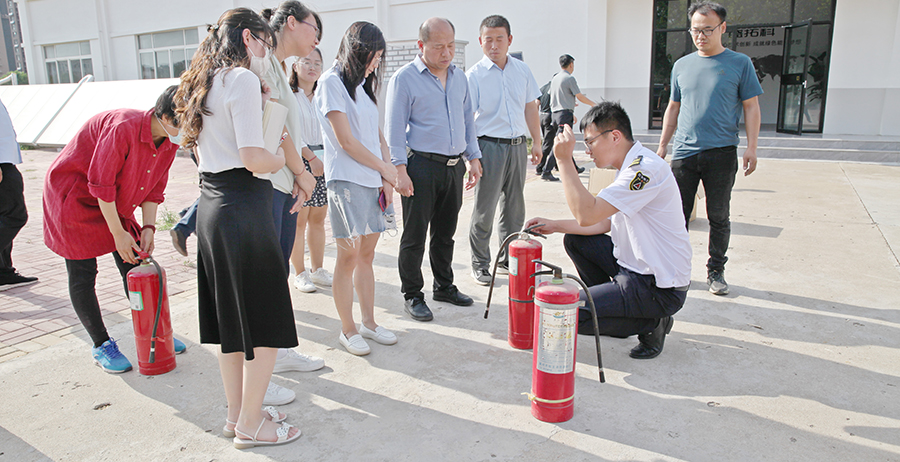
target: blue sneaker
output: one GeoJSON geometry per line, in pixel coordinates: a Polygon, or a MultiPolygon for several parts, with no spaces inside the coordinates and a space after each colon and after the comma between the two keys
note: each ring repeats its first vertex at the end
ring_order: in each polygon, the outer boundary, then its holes
{"type": "Polygon", "coordinates": [[[93,362],[106,372],[115,374],[127,372],[133,369],[132,365],[124,355],[120,352],[114,339],[110,338],[99,347],[92,348],[93,362]]]}
{"type": "Polygon", "coordinates": [[[174,344],[174,353],[177,355],[184,353],[186,350],[186,345],[181,341],[176,338],[173,338],[174,344]]]}

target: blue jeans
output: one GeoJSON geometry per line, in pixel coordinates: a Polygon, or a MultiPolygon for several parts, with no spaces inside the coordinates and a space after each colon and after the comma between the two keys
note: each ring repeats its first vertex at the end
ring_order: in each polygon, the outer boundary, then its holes
{"type": "Polygon", "coordinates": [[[297,220],[296,215],[291,214],[290,210],[295,202],[295,198],[290,194],[286,194],[274,189],[273,194],[273,210],[272,212],[275,225],[275,231],[281,246],[284,268],[289,274],[289,262],[294,243],[297,224],[297,220]]]}
{"type": "Polygon", "coordinates": [[[186,208],[181,220],[172,228],[181,232],[185,237],[185,239],[195,232],[196,228],[196,215],[199,198],[186,208]]]}
{"type": "Polygon", "coordinates": [[[688,226],[699,182],[703,181],[706,197],[707,215],[709,223],[709,257],[707,265],[708,271],[723,270],[727,260],[726,253],[730,239],[730,204],[731,194],[738,168],[737,151],[736,145],[702,151],[698,154],[672,161],[671,167],[681,194],[686,226],[688,226]]]}

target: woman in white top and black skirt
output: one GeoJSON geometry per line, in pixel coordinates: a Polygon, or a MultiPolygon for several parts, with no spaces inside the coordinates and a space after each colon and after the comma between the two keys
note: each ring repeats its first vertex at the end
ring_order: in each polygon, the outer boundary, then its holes
{"type": "Polygon", "coordinates": [[[378,27],[368,22],[355,22],[346,32],[342,40],[335,63],[319,80],[314,99],[324,136],[325,173],[328,196],[328,213],[338,250],[333,279],[333,299],[341,321],[340,344],[354,355],[366,355],[371,351],[363,337],[388,345],[398,342],[394,334],[374,322],[374,278],[373,263],[376,244],[385,227],[384,212],[391,204],[398,171],[392,164],[387,144],[380,129],[376,96],[381,73],[379,65],[386,46],[383,35],[378,27]],[[354,287],[359,299],[362,324],[358,329],[352,315],[354,287]]]}
{"type": "Polygon", "coordinates": [[[287,443],[300,437],[300,430],[282,422],[287,417],[271,408],[260,409],[273,369],[278,348],[290,348],[298,345],[287,279],[271,214],[273,189],[269,180],[255,176],[280,170],[285,164],[282,150],[274,154],[263,147],[262,108],[270,90],[259,79],[273,35],[269,25],[256,13],[244,7],[224,12],[196,52],[176,94],[177,110],[184,131],[183,144],[198,155],[202,186],[198,209],[198,300],[201,343],[220,344],[218,358],[229,410],[223,434],[234,437],[234,445],[238,448],[287,443]]]}

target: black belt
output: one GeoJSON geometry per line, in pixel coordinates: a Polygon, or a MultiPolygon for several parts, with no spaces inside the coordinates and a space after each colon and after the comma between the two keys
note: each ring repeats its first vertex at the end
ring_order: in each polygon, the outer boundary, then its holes
{"type": "Polygon", "coordinates": [[[311,151],[322,150],[323,150],[323,145],[309,145],[307,146],[311,151]]]}
{"type": "Polygon", "coordinates": [[[670,288],[675,291],[682,292],[686,292],[689,290],[690,286],[691,285],[685,285],[687,286],[675,287],[670,288]]]}
{"type": "Polygon", "coordinates": [[[489,137],[491,136],[482,136],[478,137],[479,139],[508,145],[517,145],[522,144],[526,142],[526,136],[523,135],[512,139],[489,137]]]}
{"type": "Polygon", "coordinates": [[[452,167],[456,165],[461,160],[462,154],[451,156],[444,155],[425,152],[409,149],[408,157],[412,157],[412,155],[418,155],[433,161],[444,164],[448,167],[452,167]]]}

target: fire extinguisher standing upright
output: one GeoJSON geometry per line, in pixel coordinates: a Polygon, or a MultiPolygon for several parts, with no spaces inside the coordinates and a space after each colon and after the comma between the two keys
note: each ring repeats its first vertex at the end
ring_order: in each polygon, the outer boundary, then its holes
{"type": "Polygon", "coordinates": [[[533,342],[533,327],[535,272],[541,269],[536,267],[535,261],[542,258],[542,244],[530,236],[546,237],[532,230],[544,224],[539,224],[510,235],[503,242],[494,262],[490,286],[484,318],[487,319],[499,260],[508,243],[509,295],[508,340],[509,345],[517,349],[531,349],[533,342]]]}
{"type": "Polygon", "coordinates": [[[174,340],[165,281],[165,272],[151,256],[144,252],[138,252],[142,263],[128,272],[127,281],[139,367],[141,375],[157,375],[172,371],[176,366],[174,340]]]}
{"type": "MultiPolygon", "coordinates": [[[[579,286],[565,281],[564,279],[573,279],[589,294],[586,285],[576,277],[568,274],[563,274],[561,268],[538,260],[537,263],[552,269],[535,274],[553,274],[552,280],[541,284],[535,291],[534,334],[532,381],[532,392],[527,394],[532,403],[531,409],[533,417],[546,422],[563,422],[572,418],[574,414],[575,365],[577,341],[578,311],[583,304],[580,299],[579,286]]],[[[589,295],[588,298],[594,323],[600,383],[605,382],[601,359],[598,323],[593,301],[589,295]]]]}

